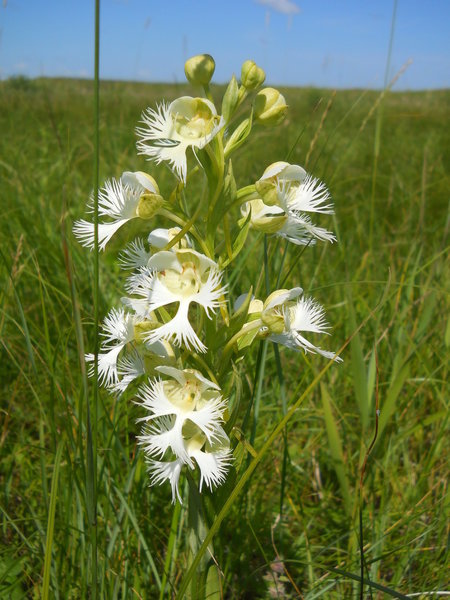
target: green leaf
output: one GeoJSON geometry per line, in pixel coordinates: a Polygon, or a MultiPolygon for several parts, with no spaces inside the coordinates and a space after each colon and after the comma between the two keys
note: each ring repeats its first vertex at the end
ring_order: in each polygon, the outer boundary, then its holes
{"type": "Polygon", "coordinates": [[[251,214],[250,211],[247,217],[240,227],[239,231],[233,242],[232,247],[232,256],[226,259],[220,264],[221,268],[225,267],[233,261],[238,255],[241,251],[247,239],[248,234],[251,222],[250,221],[251,214]]]}
{"type": "Polygon", "coordinates": [[[225,92],[222,103],[222,115],[225,120],[227,124],[235,111],[238,104],[239,96],[239,88],[237,80],[234,74],[225,92]]]}
{"type": "Polygon", "coordinates": [[[224,149],[224,153],[225,157],[226,157],[241,146],[245,141],[249,135],[251,131],[252,127],[252,122],[253,112],[249,117],[243,120],[240,124],[234,131],[230,137],[224,149]]]}
{"type": "Polygon", "coordinates": [[[331,406],[331,398],[325,384],[321,383],[320,386],[322,403],[327,434],[330,453],[334,468],[340,487],[347,515],[351,517],[352,511],[352,504],[347,475],[345,467],[345,462],[339,430],[331,406]]]}

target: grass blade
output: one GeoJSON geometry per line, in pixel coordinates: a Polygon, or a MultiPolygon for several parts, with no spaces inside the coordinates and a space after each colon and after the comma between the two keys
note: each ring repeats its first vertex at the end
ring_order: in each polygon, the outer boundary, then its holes
{"type": "Polygon", "coordinates": [[[56,451],[54,468],[52,478],[48,516],[45,553],[44,567],[42,591],[42,596],[43,600],[48,600],[49,596],[49,590],[51,567],[52,550],[54,530],[55,520],[56,503],[58,488],[60,464],[63,448],[63,442],[61,441],[58,446],[56,451]]]}

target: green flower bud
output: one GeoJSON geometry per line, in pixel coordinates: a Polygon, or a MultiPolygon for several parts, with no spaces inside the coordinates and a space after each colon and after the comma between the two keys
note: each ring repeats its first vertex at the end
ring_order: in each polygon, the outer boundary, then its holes
{"type": "Polygon", "coordinates": [[[284,98],[279,91],[273,88],[265,88],[256,95],[254,102],[254,116],[256,121],[261,124],[267,126],[275,126],[281,123],[285,117],[287,110],[287,106],[284,98]]]}
{"type": "Polygon", "coordinates": [[[149,219],[156,215],[159,210],[164,204],[164,200],[162,196],[158,194],[154,193],[145,193],[141,195],[138,205],[136,209],[136,213],[139,218],[145,219],[149,219]]]}
{"type": "Polygon", "coordinates": [[[255,184],[256,190],[263,200],[266,205],[271,206],[278,204],[278,196],[276,183],[272,180],[258,180],[255,184]]]}
{"type": "Polygon", "coordinates": [[[203,54],[201,55],[197,55],[187,60],[185,64],[185,74],[188,81],[194,85],[207,86],[211,80],[215,69],[215,60],[208,54],[203,54]]]}
{"type": "Polygon", "coordinates": [[[275,309],[272,309],[268,311],[263,311],[261,315],[261,319],[264,325],[268,327],[270,333],[275,334],[282,334],[285,330],[285,325],[284,316],[280,312],[275,309]]]}
{"type": "Polygon", "coordinates": [[[248,90],[254,90],[260,87],[264,83],[265,79],[265,73],[263,69],[257,66],[255,62],[251,60],[248,60],[243,63],[241,71],[241,82],[244,87],[248,90]]]}

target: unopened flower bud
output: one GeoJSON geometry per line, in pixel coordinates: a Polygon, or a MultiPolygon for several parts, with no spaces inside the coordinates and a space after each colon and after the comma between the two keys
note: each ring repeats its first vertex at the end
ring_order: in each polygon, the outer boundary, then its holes
{"type": "Polygon", "coordinates": [[[287,112],[287,106],[285,99],[279,91],[273,88],[265,88],[256,95],[254,102],[254,116],[256,121],[261,124],[267,126],[276,126],[282,122],[287,112]]]}
{"type": "Polygon", "coordinates": [[[257,192],[263,200],[266,205],[270,206],[274,205],[278,203],[278,196],[276,183],[272,180],[259,180],[255,183],[255,187],[257,192]]]}
{"type": "Polygon", "coordinates": [[[149,219],[156,215],[164,203],[164,199],[161,195],[153,193],[145,193],[141,195],[136,211],[136,215],[142,219],[149,219]]]}
{"type": "Polygon", "coordinates": [[[215,60],[208,54],[200,54],[202,55],[197,55],[187,60],[185,64],[185,74],[188,81],[194,85],[207,86],[211,80],[215,69],[215,60]]]}
{"type": "Polygon", "coordinates": [[[267,311],[263,311],[261,315],[261,319],[264,325],[269,329],[270,333],[275,334],[281,334],[285,329],[284,315],[280,311],[275,309],[272,309],[267,311]]]}
{"type": "Polygon", "coordinates": [[[244,87],[249,91],[254,90],[258,88],[264,83],[265,79],[265,73],[263,69],[257,66],[255,62],[251,60],[248,60],[243,63],[241,71],[241,82],[244,87]]]}

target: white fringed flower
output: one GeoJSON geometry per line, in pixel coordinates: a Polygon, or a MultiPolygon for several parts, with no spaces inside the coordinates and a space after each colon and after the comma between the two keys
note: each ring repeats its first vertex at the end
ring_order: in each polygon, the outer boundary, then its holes
{"type": "MultiPolygon", "coordinates": [[[[242,328],[242,339],[252,331],[253,335],[249,339],[242,347],[251,343],[256,336],[282,344],[297,351],[302,349],[306,352],[317,353],[329,359],[333,359],[337,362],[342,362],[341,358],[337,357],[335,353],[323,350],[313,344],[302,335],[303,332],[308,332],[321,334],[326,333],[329,327],[326,321],[323,307],[311,298],[298,298],[303,292],[302,288],[298,287],[289,290],[281,289],[270,294],[263,304],[261,300],[252,298],[248,307],[248,321],[242,328]]],[[[236,299],[234,310],[239,311],[249,294],[243,294],[236,299]]]]}
{"type": "Polygon", "coordinates": [[[148,410],[149,414],[138,420],[147,423],[138,439],[146,455],[152,485],[161,484],[169,479],[172,489],[172,500],[181,499],[178,487],[178,483],[182,467],[186,465],[193,470],[196,463],[200,470],[199,488],[201,493],[204,483],[211,489],[223,482],[232,457],[228,439],[221,425],[226,404],[220,394],[220,388],[197,371],[188,369],[182,371],[173,367],[158,367],[158,371],[171,377],[166,381],[154,380],[143,386],[139,395],[142,406],[148,410]]]}
{"type": "MultiPolygon", "coordinates": [[[[148,342],[145,338],[147,332],[157,323],[150,314],[151,320],[145,320],[122,309],[112,309],[106,317],[102,325],[104,341],[100,349],[101,351],[98,356],[98,375],[99,383],[110,389],[111,392],[122,394],[131,382],[148,371],[145,364],[146,361],[152,363],[149,357],[155,356],[159,365],[163,361],[169,360],[173,356],[173,352],[168,343],[163,341],[148,342]],[[123,350],[124,354],[120,356],[123,350]]],[[[89,369],[89,375],[94,376],[94,354],[87,354],[85,358],[86,362],[91,363],[89,369]]]]}
{"type": "Polygon", "coordinates": [[[323,228],[315,225],[312,221],[309,213],[333,214],[334,210],[329,192],[324,184],[311,176],[299,165],[291,165],[285,162],[278,162],[269,166],[255,185],[257,192],[261,197],[267,212],[278,210],[280,215],[284,213],[286,219],[285,223],[281,224],[275,233],[294,243],[302,245],[308,244],[317,239],[321,241],[328,241],[332,242],[336,240],[334,234],[323,228]]]}
{"type": "MultiPolygon", "coordinates": [[[[106,182],[105,186],[99,191],[99,217],[107,217],[113,220],[99,223],[98,228],[98,236],[99,248],[103,251],[112,237],[125,223],[137,217],[148,218],[157,212],[163,201],[159,194],[159,190],[155,181],[151,176],[141,172],[124,172],[120,180],[113,179],[106,182]]],[[[94,249],[94,223],[82,219],[74,223],[73,232],[83,246],[94,249]]],[[[93,199],[91,198],[89,208],[92,213],[93,199]]]]}
{"type": "MultiPolygon", "coordinates": [[[[108,387],[112,386],[118,382],[117,362],[120,353],[126,344],[134,340],[134,329],[136,318],[122,309],[112,309],[109,314],[105,317],[102,327],[103,331],[102,335],[105,339],[101,347],[101,351],[98,355],[98,373],[99,383],[108,387]]],[[[87,362],[94,363],[94,354],[87,354],[85,358],[87,362]]],[[[92,363],[89,370],[90,377],[94,374],[94,367],[92,363]]]]}
{"type": "Polygon", "coordinates": [[[271,332],[268,337],[271,341],[282,344],[290,348],[297,350],[302,349],[306,352],[317,353],[328,359],[332,359],[339,363],[343,360],[333,352],[323,350],[312,343],[304,337],[303,333],[329,334],[327,330],[329,326],[325,318],[325,313],[323,307],[312,298],[301,298],[295,304],[289,303],[285,304],[281,296],[280,299],[272,302],[271,309],[278,310],[278,315],[283,317],[283,330],[279,331],[271,332]]]}
{"type": "Polygon", "coordinates": [[[326,214],[333,214],[334,211],[332,203],[325,204],[332,199],[324,183],[308,174],[300,165],[293,165],[281,161],[272,164],[265,171],[259,182],[271,182],[275,183],[281,204],[286,206],[289,210],[293,210],[299,212],[316,212],[326,214]]]}
{"type": "Polygon", "coordinates": [[[122,298],[123,302],[134,310],[138,316],[145,318],[156,309],[178,302],[178,310],[170,321],[148,332],[147,341],[154,342],[162,339],[173,342],[179,347],[182,343],[188,348],[202,352],[206,351],[206,347],[200,340],[189,321],[188,314],[191,303],[195,303],[203,307],[207,316],[211,319],[211,313],[220,306],[225,287],[220,287],[222,276],[215,262],[204,255],[189,249],[182,249],[175,251],[161,251],[154,254],[149,260],[146,267],[139,273],[129,279],[127,289],[138,298],[122,298]]]}
{"type": "Polygon", "coordinates": [[[186,151],[190,147],[194,150],[204,148],[225,124],[223,118],[218,116],[214,104],[206,99],[183,96],[169,104],[161,103],[156,110],[149,108],[142,114],[143,127],[137,127],[136,132],[140,139],[137,144],[138,151],[159,163],[163,161],[168,161],[180,179],[186,181],[187,168],[186,151]]]}
{"type": "MultiPolygon", "coordinates": [[[[223,399],[216,391],[212,394],[205,390],[203,381],[199,381],[195,371],[186,371],[188,377],[184,386],[174,381],[152,380],[149,385],[143,385],[138,395],[143,407],[147,409],[150,414],[138,420],[148,422],[157,419],[156,423],[145,438],[146,451],[151,455],[162,456],[170,448],[177,458],[181,458],[186,462],[190,462],[183,443],[183,428],[188,420],[193,423],[202,431],[210,444],[217,438],[226,405],[223,399]],[[161,422],[160,417],[171,417],[169,422],[166,418],[161,422]]],[[[161,368],[157,370],[164,372],[161,368]]]]}

